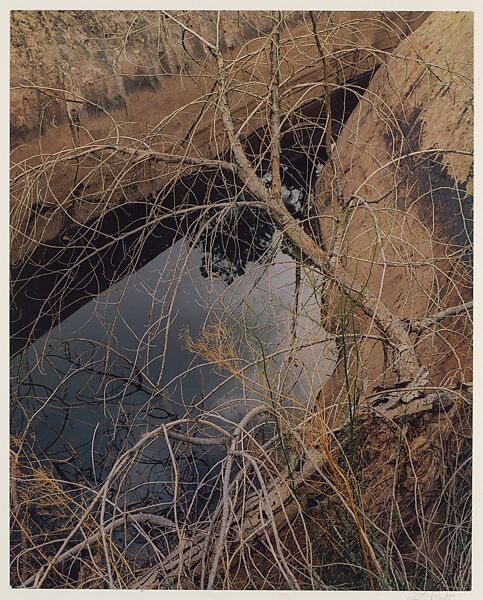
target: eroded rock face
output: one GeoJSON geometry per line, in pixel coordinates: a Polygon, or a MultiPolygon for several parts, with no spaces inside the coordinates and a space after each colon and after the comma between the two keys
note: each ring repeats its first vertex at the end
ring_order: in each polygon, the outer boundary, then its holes
{"type": "MultiPolygon", "coordinates": [[[[262,51],[272,24],[267,13],[247,11],[220,12],[198,11],[175,14],[187,26],[185,30],[161,11],[16,11],[12,13],[11,98],[12,188],[11,202],[13,231],[11,241],[11,261],[19,261],[43,241],[55,239],[66,222],[77,225],[98,217],[111,207],[141,199],[177,174],[175,168],[159,161],[133,160],[133,156],[106,150],[104,146],[149,148],[156,151],[214,158],[226,147],[226,140],[210,99],[215,85],[216,66],[200,37],[214,43],[218,26],[219,46],[228,62],[251,55],[255,58],[229,74],[240,88],[231,95],[233,113],[240,124],[246,121],[249,132],[266,123],[266,110],[255,110],[256,98],[244,89],[248,82],[258,94],[268,86],[268,53],[262,51]]],[[[330,47],[337,57],[328,64],[332,82],[344,81],[373,67],[376,56],[371,49],[391,50],[405,35],[419,26],[428,13],[397,13],[336,12],[320,14],[317,26],[323,40],[330,29],[330,47]]],[[[282,38],[285,55],[281,70],[293,89],[284,99],[285,107],[320,96],[320,86],[310,92],[292,86],[320,79],[322,68],[308,13],[288,13],[282,38]]]]}
{"type": "MultiPolygon", "coordinates": [[[[341,244],[341,261],[359,282],[366,281],[370,289],[396,314],[405,320],[432,315],[444,309],[470,300],[472,292],[473,138],[473,19],[471,13],[432,13],[419,29],[400,44],[377,72],[358,106],[353,112],[333,150],[333,161],[326,164],[318,182],[318,199],[325,245],[330,249],[337,238],[341,244]]],[[[433,384],[453,384],[471,376],[471,320],[467,314],[444,321],[443,334],[433,335],[431,329],[422,331],[414,338],[421,361],[430,367],[433,384]]],[[[364,345],[364,360],[371,370],[371,379],[379,384],[392,380],[390,356],[384,363],[379,343],[369,340],[364,345]]],[[[373,324],[360,324],[364,330],[377,335],[373,324]]]]}

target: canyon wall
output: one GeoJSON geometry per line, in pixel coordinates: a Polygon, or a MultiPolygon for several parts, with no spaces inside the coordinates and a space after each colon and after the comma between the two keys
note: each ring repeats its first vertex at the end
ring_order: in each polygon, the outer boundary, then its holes
{"type": "MultiPolygon", "coordinates": [[[[41,242],[52,240],[67,226],[76,227],[102,215],[115,205],[140,200],[179,174],[179,166],[162,159],[161,154],[181,156],[184,173],[191,166],[186,157],[199,161],[215,159],[223,152],[226,142],[215,106],[216,65],[204,41],[217,44],[225,59],[232,88],[232,109],[238,123],[249,133],[266,123],[266,113],[257,106],[257,96],[267,93],[269,78],[268,34],[273,26],[268,13],[245,11],[198,11],[179,13],[120,11],[13,11],[11,19],[11,147],[12,151],[11,216],[11,262],[21,261],[41,242]]],[[[329,82],[340,83],[374,67],[403,38],[425,20],[427,13],[340,12],[318,14],[316,30],[329,54],[329,82]]],[[[322,95],[324,87],[304,88],[304,83],[322,80],[323,69],[308,12],[286,13],[282,40],[285,56],[281,69],[287,91],[283,99],[284,110],[322,95]]]]}

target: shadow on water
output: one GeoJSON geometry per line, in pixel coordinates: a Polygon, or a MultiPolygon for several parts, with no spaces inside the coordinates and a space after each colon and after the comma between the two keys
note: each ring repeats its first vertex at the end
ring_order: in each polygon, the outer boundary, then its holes
{"type": "MultiPolygon", "coordinates": [[[[231,428],[251,406],[267,401],[282,407],[288,398],[297,399],[297,409],[302,415],[333,368],[333,349],[325,340],[325,333],[320,325],[317,278],[309,270],[301,275],[300,291],[296,291],[295,261],[288,255],[269,220],[261,213],[245,208],[225,215],[228,232],[208,228],[193,248],[196,214],[166,218],[166,209],[215,203],[238,194],[238,185],[226,174],[203,171],[182,180],[158,203],[158,194],[139,202],[110,210],[95,227],[66,232],[12,271],[11,355],[12,434],[19,435],[28,430],[28,441],[40,461],[48,460],[64,483],[104,481],[116,457],[152,428],[182,416],[211,415],[222,427],[231,428]],[[232,377],[220,365],[186,349],[188,338],[198,340],[206,325],[216,327],[223,322],[229,332],[220,362],[226,361],[232,341],[245,372],[242,380],[232,377]],[[295,298],[302,309],[294,321],[295,298]],[[293,351],[294,335],[300,348],[293,351]]],[[[319,167],[326,159],[322,141],[324,116],[321,103],[311,103],[300,118],[302,125],[282,138],[286,205],[296,217],[302,215],[319,167]]],[[[168,448],[163,438],[150,445],[139,459],[129,497],[129,503],[171,502],[173,497],[168,448]]],[[[188,446],[179,460],[181,488],[187,495],[204,478],[207,497],[214,498],[209,482],[218,474],[213,468],[225,451],[188,446]]],[[[334,132],[339,129],[357,103],[357,95],[346,89],[333,96],[334,132]]],[[[263,154],[265,141],[262,131],[251,137],[248,146],[254,157],[263,154]]],[[[262,160],[259,174],[268,177],[268,165],[262,160]]],[[[357,83],[366,86],[370,75],[357,83]]]]}
{"type": "MultiPolygon", "coordinates": [[[[167,213],[178,206],[195,206],[232,195],[235,183],[231,174],[206,170],[183,178],[167,193],[162,191],[135,202],[110,209],[99,219],[79,228],[68,228],[55,239],[37,249],[22,263],[11,268],[11,287],[10,350],[13,355],[119,280],[142,267],[185,235],[198,216],[194,213],[175,218],[167,218],[167,213]]],[[[286,126],[290,128],[281,139],[285,184],[289,188],[311,189],[315,179],[317,166],[324,163],[327,158],[322,138],[324,133],[325,115],[322,102],[314,101],[303,107],[286,126]]],[[[368,85],[372,73],[367,73],[345,88],[337,91],[332,95],[331,103],[334,139],[358,102],[358,97],[368,85]]],[[[247,142],[247,150],[255,159],[267,151],[267,131],[261,130],[251,135],[247,142]]],[[[262,171],[268,172],[267,159],[261,159],[260,164],[262,171]]],[[[245,247],[253,245],[249,229],[245,247]]],[[[257,259],[248,253],[247,260],[257,259]]]]}

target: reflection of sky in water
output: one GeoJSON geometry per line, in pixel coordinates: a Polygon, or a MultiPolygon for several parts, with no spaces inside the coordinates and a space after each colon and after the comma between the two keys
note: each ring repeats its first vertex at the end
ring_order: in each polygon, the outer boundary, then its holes
{"type": "MultiPolygon", "coordinates": [[[[302,278],[295,344],[307,346],[294,351],[291,327],[295,288],[295,267],[292,259],[279,253],[271,265],[254,265],[230,286],[217,279],[205,280],[200,273],[201,256],[197,250],[187,255],[185,242],[180,241],[129,278],[124,279],[61,323],[46,336],[36,341],[23,356],[21,396],[26,419],[43,405],[35,417],[34,428],[39,446],[50,458],[71,456],[73,447],[81,455],[83,466],[94,464],[97,468],[108,455],[115,457],[124,444],[133,442],[147,429],[190,412],[192,417],[200,413],[197,404],[235,421],[254,403],[264,401],[290,406],[298,404],[302,408],[310,404],[333,365],[327,345],[322,344],[324,332],[320,325],[315,278],[311,283],[309,275],[302,278]],[[227,324],[237,347],[241,350],[245,368],[243,381],[233,378],[226,382],[226,372],[203,364],[203,359],[187,351],[180,337],[186,329],[194,340],[199,338],[203,325],[219,319],[227,324]]],[[[164,441],[150,446],[150,457],[165,455],[164,441]]],[[[16,411],[12,420],[14,428],[20,425],[20,412],[16,411]]],[[[17,356],[13,362],[12,376],[21,358],[17,356]]]]}

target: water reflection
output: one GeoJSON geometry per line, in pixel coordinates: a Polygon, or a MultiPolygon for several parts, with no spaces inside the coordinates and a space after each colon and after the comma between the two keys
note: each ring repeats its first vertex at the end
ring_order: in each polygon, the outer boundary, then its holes
{"type": "MultiPolygon", "coordinates": [[[[200,269],[202,258],[200,252],[189,248],[186,240],[180,240],[139,271],[124,279],[76,312],[14,359],[12,365],[13,414],[12,429],[21,433],[30,419],[29,435],[39,457],[52,459],[66,478],[102,479],[119,452],[135,442],[141,434],[159,424],[187,414],[194,419],[204,411],[237,422],[249,407],[267,401],[281,410],[290,410],[298,420],[302,418],[333,366],[333,347],[325,342],[317,299],[320,282],[312,272],[302,273],[295,320],[295,264],[293,259],[277,250],[265,264],[252,264],[245,274],[229,285],[217,278],[203,278],[200,269]],[[209,348],[202,357],[187,349],[188,341],[213,343],[213,334],[224,336],[216,339],[221,353],[215,365],[209,348]]],[[[149,447],[143,461],[145,471],[137,474],[141,480],[162,479],[162,465],[167,453],[165,441],[161,439],[149,447]]],[[[210,449],[209,457],[197,462],[209,469],[221,451],[210,449]]]]}

